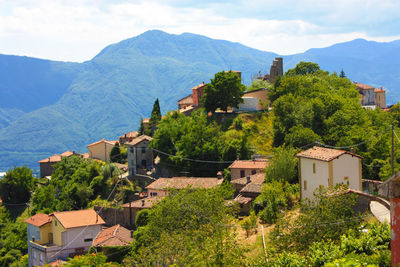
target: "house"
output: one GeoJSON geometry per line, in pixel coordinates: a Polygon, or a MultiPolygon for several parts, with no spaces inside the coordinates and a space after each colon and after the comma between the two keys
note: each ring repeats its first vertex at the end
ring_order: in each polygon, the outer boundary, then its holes
{"type": "Polygon", "coordinates": [[[235,160],[228,168],[230,169],[231,173],[231,180],[235,180],[241,178],[256,174],[257,173],[262,173],[268,165],[268,161],[264,159],[259,159],[255,160],[235,160]]]}
{"type": "Polygon", "coordinates": [[[53,165],[61,161],[63,159],[61,158],[69,157],[73,155],[79,155],[84,158],[87,158],[87,154],[80,154],[76,153],[73,151],[66,151],[60,154],[54,154],[54,155],[42,160],[38,161],[38,162],[40,166],[40,177],[42,178],[47,176],[51,176],[54,171],[54,169],[53,165]]]}
{"type": "Polygon", "coordinates": [[[131,231],[118,224],[103,230],[98,233],[93,242],[92,246],[95,247],[99,248],[103,247],[120,246],[129,246],[132,241],[133,243],[133,239],[131,236],[131,231]]]}
{"type": "Polygon", "coordinates": [[[65,260],[73,256],[86,253],[92,244],[93,240],[101,230],[101,225],[105,223],[102,218],[93,210],[83,210],[59,212],[55,212],[50,215],[39,213],[25,220],[27,227],[28,248],[29,266],[43,265],[60,259],[65,260]]]}
{"type": "Polygon", "coordinates": [[[171,178],[160,178],[155,181],[146,187],[149,197],[161,196],[162,197],[167,195],[169,189],[184,189],[188,187],[196,189],[197,188],[212,188],[222,184],[223,180],[218,178],[198,177],[175,177],[171,178]]]}
{"type": "Polygon", "coordinates": [[[125,133],[125,134],[120,136],[119,139],[119,141],[120,145],[124,145],[126,142],[130,142],[131,141],[139,135],[140,134],[136,131],[132,131],[132,132],[125,133]]]}
{"type": "Polygon", "coordinates": [[[265,88],[261,88],[263,89],[252,90],[254,91],[245,92],[242,98],[244,101],[238,105],[238,108],[234,110],[236,111],[257,111],[264,110],[268,109],[268,97],[267,92],[269,91],[265,88]]]}
{"type": "Polygon", "coordinates": [[[254,199],[261,194],[262,188],[265,178],[265,173],[258,173],[253,175],[242,178],[239,178],[231,181],[231,183],[235,189],[237,195],[234,200],[234,201],[239,204],[239,209],[240,207],[239,214],[249,214],[250,210],[250,206],[254,199]]]}
{"type": "Polygon", "coordinates": [[[184,109],[188,107],[193,105],[193,95],[191,94],[179,100],[178,101],[178,110],[184,109]]]}
{"type": "Polygon", "coordinates": [[[147,149],[152,139],[150,136],[144,135],[140,135],[142,136],[137,137],[131,141],[126,143],[125,144],[127,148],[127,155],[129,174],[132,177],[139,173],[140,174],[146,174],[148,170],[153,167],[153,152],[151,149],[147,149]]]}
{"type": "Polygon", "coordinates": [[[386,91],[381,87],[378,89],[368,85],[362,83],[354,82],[355,86],[356,85],[360,95],[360,103],[363,107],[373,109],[375,109],[376,106],[382,109],[386,109],[386,91]]]}
{"type": "Polygon", "coordinates": [[[103,139],[101,140],[88,145],[89,157],[93,159],[97,159],[102,161],[109,162],[110,160],[110,153],[112,149],[118,141],[110,141],[103,139]]]}
{"type": "Polygon", "coordinates": [[[314,146],[307,150],[301,152],[296,155],[299,159],[299,169],[300,191],[301,199],[314,199],[313,192],[321,186],[328,187],[332,187],[338,184],[347,184],[350,188],[358,191],[362,191],[362,157],[351,151],[339,150],[314,146]]]}
{"type": "Polygon", "coordinates": [[[125,218],[127,218],[129,223],[126,225],[132,226],[136,225],[135,224],[136,217],[138,212],[143,209],[149,209],[163,199],[163,197],[160,197],[156,196],[154,197],[148,197],[120,205],[123,209],[123,213],[125,218]]]}

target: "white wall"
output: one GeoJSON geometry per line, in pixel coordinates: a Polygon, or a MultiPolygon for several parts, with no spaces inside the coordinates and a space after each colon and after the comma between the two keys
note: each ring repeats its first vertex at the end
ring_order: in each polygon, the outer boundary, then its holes
{"type": "Polygon", "coordinates": [[[101,225],[91,225],[93,226],[83,227],[71,228],[67,230],[68,231],[62,233],[63,246],[65,246],[69,243],[68,248],[72,248],[89,247],[91,246],[93,241],[87,242],[84,242],[84,240],[87,236],[91,236],[92,240],[96,237],[96,236],[101,230],[101,225]]]}
{"type": "Polygon", "coordinates": [[[360,158],[348,154],[344,154],[338,158],[333,160],[333,186],[339,183],[347,184],[347,181],[343,178],[348,177],[349,184],[349,188],[357,190],[362,191],[362,188],[360,188],[360,169],[359,171],[360,158]]]}
{"type": "Polygon", "coordinates": [[[242,97],[243,101],[244,102],[239,104],[237,110],[236,108],[233,110],[238,111],[257,111],[258,109],[258,107],[259,99],[255,97],[242,97]]]}
{"type": "Polygon", "coordinates": [[[311,200],[315,197],[313,197],[313,192],[321,185],[328,187],[329,185],[329,166],[328,162],[317,160],[310,159],[306,158],[301,158],[300,162],[301,164],[300,169],[301,167],[301,180],[302,200],[307,198],[311,200]],[[304,189],[304,181],[308,182],[307,183],[307,189],[304,189]],[[313,163],[315,163],[315,173],[313,173],[313,163]]]}

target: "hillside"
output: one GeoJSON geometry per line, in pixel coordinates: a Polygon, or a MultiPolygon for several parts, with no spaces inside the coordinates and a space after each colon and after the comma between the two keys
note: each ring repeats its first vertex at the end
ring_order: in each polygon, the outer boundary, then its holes
{"type": "MultiPolygon", "coordinates": [[[[141,117],[149,117],[154,100],[159,97],[162,113],[176,108],[176,101],[191,92],[191,88],[203,81],[208,82],[215,72],[228,69],[241,70],[244,84],[249,84],[253,74],[259,71],[266,72],[276,54],[257,50],[239,44],[188,33],[177,35],[170,34],[160,31],[148,31],[136,37],[125,40],[107,47],[91,60],[83,63],[56,62],[25,57],[7,56],[0,56],[0,69],[7,72],[0,72],[0,170],[11,166],[26,164],[34,169],[38,168],[37,161],[52,154],[70,150],[85,152],[87,144],[102,138],[114,139],[125,132],[137,129],[141,117]]],[[[393,52],[399,47],[400,42],[382,43],[356,40],[320,49],[310,49],[304,53],[284,57],[284,66],[285,70],[294,66],[301,60],[313,61],[319,63],[322,69],[339,72],[343,68],[350,80],[355,80],[377,86],[382,85],[390,90],[388,94],[388,103],[395,103],[400,97],[398,59],[393,52]]]]}

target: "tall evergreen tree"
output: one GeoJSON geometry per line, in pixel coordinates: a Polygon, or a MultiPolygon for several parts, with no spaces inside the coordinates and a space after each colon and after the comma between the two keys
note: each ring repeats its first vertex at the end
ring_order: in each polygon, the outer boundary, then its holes
{"type": "Polygon", "coordinates": [[[159,102],[158,98],[157,98],[154,103],[149,124],[150,127],[155,124],[159,122],[161,119],[161,114],[159,102]]]}
{"type": "Polygon", "coordinates": [[[343,68],[340,73],[339,77],[343,78],[347,78],[345,72],[344,73],[343,68]]]}

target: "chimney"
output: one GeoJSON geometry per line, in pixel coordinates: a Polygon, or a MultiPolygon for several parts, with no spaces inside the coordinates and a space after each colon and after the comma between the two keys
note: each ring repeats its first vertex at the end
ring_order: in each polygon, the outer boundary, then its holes
{"type": "Polygon", "coordinates": [[[220,171],[217,172],[217,177],[218,179],[222,179],[223,177],[222,172],[220,171]]]}
{"type": "Polygon", "coordinates": [[[204,85],[205,83],[203,80],[202,84],[204,85]]]}
{"type": "Polygon", "coordinates": [[[125,133],[124,137],[126,140],[127,135],[125,133]]]}
{"type": "Polygon", "coordinates": [[[353,154],[355,153],[354,148],[350,148],[350,153],[354,153],[353,154]]]}
{"type": "Polygon", "coordinates": [[[247,176],[246,179],[246,184],[249,184],[250,182],[250,176],[247,176]]]}

